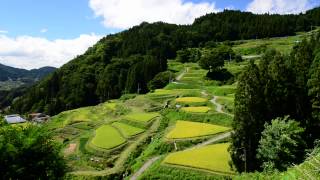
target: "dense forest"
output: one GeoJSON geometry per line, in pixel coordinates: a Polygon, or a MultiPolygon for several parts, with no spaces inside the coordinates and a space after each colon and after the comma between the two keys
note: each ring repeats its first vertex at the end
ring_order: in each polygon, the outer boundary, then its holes
{"type": "Polygon", "coordinates": [[[118,97],[125,93],[144,93],[148,91],[148,82],[152,81],[155,76],[167,69],[167,59],[175,58],[178,50],[195,47],[202,47],[209,46],[218,41],[285,36],[294,34],[298,31],[306,31],[312,29],[313,26],[320,25],[320,8],[316,8],[303,14],[295,15],[272,15],[268,14],[258,15],[246,12],[226,10],[223,12],[209,14],[199,18],[191,25],[185,25],[181,26],[159,22],[151,24],[147,23],[143,23],[130,29],[114,35],[109,35],[103,38],[96,44],[87,50],[84,54],[77,57],[31,88],[27,93],[17,100],[13,102],[11,110],[16,112],[23,113],[33,111],[45,112],[52,115],[68,109],[97,104],[106,100],[118,97]]]}
{"type": "Polygon", "coordinates": [[[319,33],[308,40],[304,40],[293,48],[293,51],[288,55],[281,54],[275,50],[267,50],[258,66],[252,62],[243,72],[238,81],[238,85],[235,97],[235,115],[233,125],[234,133],[232,136],[232,145],[230,149],[233,162],[236,169],[241,172],[251,172],[257,170],[270,170],[277,169],[281,171],[285,170],[294,163],[296,164],[302,162],[307,152],[315,146],[314,141],[319,138],[320,96],[320,33],[319,33]]]}

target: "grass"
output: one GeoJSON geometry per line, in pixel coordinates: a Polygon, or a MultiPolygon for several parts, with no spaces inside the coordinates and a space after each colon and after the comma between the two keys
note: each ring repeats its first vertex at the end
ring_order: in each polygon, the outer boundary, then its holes
{"type": "Polygon", "coordinates": [[[220,143],[222,144],[209,145],[204,147],[183,151],[169,154],[163,161],[165,164],[182,166],[211,171],[221,173],[225,173],[230,174],[234,173],[231,169],[228,163],[231,159],[229,154],[227,150],[230,144],[228,143],[220,143]]]}
{"type": "Polygon", "coordinates": [[[165,95],[176,94],[177,92],[173,90],[158,89],[157,89],[152,93],[150,94],[157,95],[165,95]]]}
{"type": "Polygon", "coordinates": [[[222,86],[207,86],[206,89],[208,92],[214,95],[219,96],[226,96],[230,94],[234,94],[235,92],[236,87],[233,85],[226,85],[222,86]]]}
{"type": "Polygon", "coordinates": [[[169,166],[163,166],[161,162],[162,162],[163,158],[162,158],[157,161],[142,174],[139,178],[141,180],[160,179],[158,180],[177,179],[198,180],[200,179],[205,180],[218,180],[229,179],[224,176],[220,176],[216,174],[209,173],[205,173],[201,171],[190,171],[190,169],[184,168],[177,168],[169,166]]]}
{"type": "Polygon", "coordinates": [[[204,106],[199,106],[201,107],[182,107],[181,110],[186,112],[195,113],[206,113],[212,108],[204,106]]]}
{"type": "Polygon", "coordinates": [[[171,139],[178,139],[191,138],[205,136],[217,134],[223,132],[230,130],[230,128],[216,125],[204,123],[194,122],[186,121],[182,121],[180,120],[176,122],[174,129],[171,130],[166,136],[166,138],[171,139]]]}
{"type": "Polygon", "coordinates": [[[261,39],[253,40],[248,40],[242,41],[242,43],[233,47],[233,50],[240,54],[245,55],[255,54],[260,53],[256,50],[258,50],[259,46],[264,45],[269,48],[273,48],[283,53],[288,53],[290,52],[297,41],[301,41],[306,35],[304,32],[303,34],[295,36],[282,37],[270,38],[261,39]]]}
{"type": "Polygon", "coordinates": [[[233,113],[234,109],[234,97],[223,97],[219,96],[221,97],[217,98],[217,102],[223,105],[224,106],[224,110],[230,113],[233,113]]]}
{"type": "Polygon", "coordinates": [[[177,84],[175,83],[171,83],[167,85],[164,89],[170,90],[177,89],[199,89],[200,87],[201,86],[196,84],[182,83],[177,84]]]}
{"type": "Polygon", "coordinates": [[[117,130],[113,127],[109,125],[104,125],[95,130],[95,136],[92,140],[91,142],[94,146],[105,149],[111,149],[116,147],[126,142],[126,141],[117,130]]]}
{"type": "Polygon", "coordinates": [[[105,106],[106,107],[112,110],[115,110],[116,109],[116,105],[118,104],[115,103],[106,103],[105,106]]]}
{"type": "Polygon", "coordinates": [[[112,122],[112,126],[116,127],[126,138],[129,138],[139,134],[145,131],[144,129],[135,127],[134,126],[130,126],[130,125],[118,122],[114,122],[113,124],[112,122]]]}
{"type": "Polygon", "coordinates": [[[204,98],[196,97],[181,97],[183,98],[178,98],[175,100],[176,102],[185,103],[200,103],[207,102],[208,100],[204,98]]]}
{"type": "Polygon", "coordinates": [[[138,122],[147,123],[156,117],[160,116],[159,115],[159,113],[132,113],[123,117],[125,118],[125,119],[138,122]]]}

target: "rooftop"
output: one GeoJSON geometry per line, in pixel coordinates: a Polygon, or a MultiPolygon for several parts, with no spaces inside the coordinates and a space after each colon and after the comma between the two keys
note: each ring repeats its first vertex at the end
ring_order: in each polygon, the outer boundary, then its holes
{"type": "Polygon", "coordinates": [[[21,115],[15,114],[14,115],[10,115],[4,116],[4,117],[7,122],[7,123],[11,124],[22,123],[27,121],[20,116],[21,115]]]}

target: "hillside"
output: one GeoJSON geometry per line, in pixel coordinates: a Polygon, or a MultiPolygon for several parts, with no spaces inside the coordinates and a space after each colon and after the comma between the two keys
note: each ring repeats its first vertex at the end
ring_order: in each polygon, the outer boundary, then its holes
{"type": "MultiPolygon", "coordinates": [[[[70,168],[68,179],[97,179],[101,178],[122,179],[169,179],[255,179],[260,178],[299,179],[307,174],[315,177],[319,174],[313,166],[318,166],[318,153],[317,148],[304,163],[290,167],[288,171],[280,172],[250,173],[238,173],[230,166],[231,156],[228,149],[232,142],[231,136],[234,132],[234,117],[238,107],[235,101],[238,93],[239,79],[250,64],[250,60],[245,60],[241,62],[231,61],[226,61],[223,67],[235,77],[225,81],[211,80],[205,76],[209,70],[201,69],[197,63],[181,63],[178,59],[168,61],[168,71],[172,72],[174,78],[165,87],[157,89],[145,94],[134,94],[126,93],[118,99],[108,100],[95,106],[90,106],[64,111],[52,117],[51,121],[44,125],[49,131],[54,133],[55,139],[64,144],[63,153],[70,168]]],[[[247,52],[251,55],[257,55],[257,49],[262,44],[279,49],[281,53],[285,54],[297,48],[296,43],[314,36],[316,31],[301,33],[295,36],[265,39],[247,40],[242,42],[232,41],[234,51],[247,52]]],[[[216,49],[211,47],[195,48],[202,53],[216,49]]],[[[258,56],[253,58],[255,64],[259,64],[265,58],[258,56]]]]}
{"type": "MultiPolygon", "coordinates": [[[[310,88],[312,84],[297,86],[297,82],[303,84],[311,79],[319,66],[311,65],[305,71],[311,74],[306,81],[296,81],[292,76],[298,76],[302,71],[294,71],[288,68],[302,68],[303,57],[308,57],[308,62],[318,63],[318,56],[311,55],[319,49],[319,29],[308,32],[301,32],[294,36],[224,42],[215,46],[192,48],[178,52],[178,56],[174,60],[167,60],[167,70],[170,74],[170,79],[165,79],[165,86],[161,88],[156,88],[145,94],[129,93],[125,92],[120,98],[110,99],[96,105],[77,108],[59,113],[43,126],[48,132],[52,132],[55,140],[63,144],[62,153],[69,167],[66,179],[146,179],[301,179],[307,176],[311,179],[319,177],[319,154],[318,147],[314,145],[313,141],[307,146],[297,146],[281,145],[287,138],[283,138],[279,143],[271,143],[270,151],[274,147],[281,150],[287,146],[293,149],[298,148],[300,156],[295,156],[286,169],[280,172],[274,169],[263,172],[258,165],[252,165],[261,160],[247,161],[248,155],[241,155],[244,151],[241,144],[239,154],[231,153],[231,149],[238,140],[246,134],[252,143],[248,148],[258,144],[261,138],[257,130],[262,130],[263,120],[269,123],[271,118],[289,115],[303,125],[315,121],[304,129],[313,136],[302,136],[304,141],[310,141],[310,137],[317,137],[318,122],[317,117],[306,122],[303,116],[310,117],[311,112],[318,112],[316,108],[309,110],[303,109],[303,114],[295,108],[308,108],[311,103],[318,103],[316,97],[314,101],[303,101],[305,106],[299,107],[301,98],[305,95],[306,91],[300,91],[299,87],[310,88]],[[235,52],[245,55],[243,59],[227,58],[218,70],[231,73],[221,79],[210,75],[213,70],[199,64],[204,58],[197,59],[194,55],[201,54],[208,56],[211,52],[224,54],[226,48],[231,54],[235,52]],[[241,169],[241,162],[239,169],[235,169],[237,161],[231,161],[238,158],[251,165],[241,169]],[[261,112],[267,114],[256,119],[244,118],[240,119],[241,116],[249,114],[254,117],[261,112]],[[243,124],[248,128],[240,128],[243,124]],[[315,150],[309,155],[310,149],[315,150]],[[184,56],[184,52],[191,53],[184,56]],[[262,81],[264,77],[269,81],[262,81]],[[279,50],[274,52],[271,48],[279,50]]],[[[270,140],[277,139],[277,131],[270,140]]],[[[59,72],[71,64],[66,64],[59,72]]],[[[296,132],[296,129],[289,129],[290,132],[296,132]]],[[[295,135],[288,141],[294,140],[295,135]]],[[[24,124],[16,126],[27,126],[24,124]]]]}
{"type": "Polygon", "coordinates": [[[47,75],[53,72],[56,68],[52,67],[44,67],[37,69],[28,70],[11,67],[10,66],[6,66],[2,64],[0,64],[0,81],[10,81],[8,80],[15,81],[19,80],[24,81],[36,81],[41,79],[47,75]]]}
{"type": "Polygon", "coordinates": [[[10,105],[15,98],[21,96],[27,92],[28,88],[44,78],[56,70],[56,68],[52,67],[44,67],[37,69],[28,70],[16,68],[11,67],[0,64],[0,109],[2,109],[10,105]]]}
{"type": "Polygon", "coordinates": [[[320,10],[318,7],[309,11],[305,14],[295,15],[257,15],[245,12],[227,10],[223,12],[210,14],[196,19],[192,25],[184,26],[162,23],[160,22],[151,24],[145,23],[114,35],[109,35],[101,40],[95,45],[87,50],[87,52],[77,57],[66,64],[49,77],[39,83],[28,91],[28,92],[12,105],[12,111],[23,113],[31,111],[43,111],[49,114],[56,114],[62,111],[83,106],[94,105],[109,99],[120,97],[123,93],[134,92],[144,93],[149,91],[147,86],[148,82],[154,78],[157,73],[167,70],[167,59],[175,58],[177,50],[194,47],[204,47],[214,45],[216,41],[272,37],[292,35],[297,31],[305,31],[310,29],[311,25],[320,25],[320,21],[318,17],[320,10]]]}

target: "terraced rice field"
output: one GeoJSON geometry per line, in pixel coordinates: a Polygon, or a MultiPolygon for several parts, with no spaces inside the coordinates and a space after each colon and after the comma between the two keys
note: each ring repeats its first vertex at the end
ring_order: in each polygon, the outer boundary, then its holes
{"type": "Polygon", "coordinates": [[[204,106],[199,106],[201,107],[184,107],[180,109],[183,111],[193,113],[206,113],[212,108],[204,106]]]}
{"type": "Polygon", "coordinates": [[[158,89],[157,89],[152,93],[150,94],[157,95],[168,95],[178,93],[176,91],[172,90],[158,89]]]}
{"type": "Polygon", "coordinates": [[[120,133],[113,127],[109,125],[104,125],[96,129],[94,138],[93,138],[91,142],[94,146],[104,149],[111,149],[116,147],[126,142],[126,139],[122,137],[120,133]]]}
{"type": "Polygon", "coordinates": [[[134,126],[130,126],[130,125],[118,122],[114,122],[113,124],[112,122],[112,126],[116,127],[126,138],[129,138],[133,136],[137,135],[145,131],[144,129],[135,127],[134,126]]]}
{"type": "Polygon", "coordinates": [[[228,163],[231,159],[231,158],[227,150],[230,144],[228,143],[220,143],[222,144],[209,145],[204,147],[183,151],[169,154],[164,160],[164,164],[181,166],[186,167],[200,169],[219,173],[232,174],[233,172],[230,167],[228,163]]]}
{"type": "Polygon", "coordinates": [[[204,136],[212,135],[216,134],[230,130],[230,128],[216,125],[211,124],[194,122],[188,121],[182,121],[180,120],[176,122],[174,129],[171,130],[166,136],[166,138],[171,139],[177,139],[194,138],[204,136]]]}
{"type": "Polygon", "coordinates": [[[112,110],[115,110],[116,109],[116,105],[118,104],[115,103],[106,103],[105,106],[106,107],[112,110]]]}
{"type": "Polygon", "coordinates": [[[217,96],[225,96],[230,94],[234,94],[235,92],[236,86],[232,85],[226,85],[224,86],[214,86],[206,87],[207,91],[217,96]]]}
{"type": "Polygon", "coordinates": [[[203,103],[208,101],[207,99],[198,97],[180,97],[182,98],[178,98],[174,101],[178,102],[183,103],[203,103]]]}
{"type": "Polygon", "coordinates": [[[125,119],[138,122],[147,123],[149,122],[156,117],[160,116],[159,115],[159,113],[133,113],[128,115],[127,115],[124,117],[125,119]]]}

